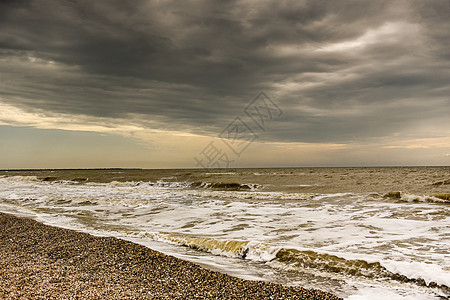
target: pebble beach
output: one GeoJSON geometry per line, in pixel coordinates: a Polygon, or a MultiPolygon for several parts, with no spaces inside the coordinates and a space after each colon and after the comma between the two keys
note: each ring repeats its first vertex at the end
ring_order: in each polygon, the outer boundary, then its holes
{"type": "Polygon", "coordinates": [[[206,269],[195,264],[172,257],[131,242],[111,237],[99,237],[76,231],[45,225],[34,220],[0,213],[0,299],[7,299],[325,299],[341,299],[332,294],[318,290],[284,286],[268,282],[244,280],[206,269]]]}

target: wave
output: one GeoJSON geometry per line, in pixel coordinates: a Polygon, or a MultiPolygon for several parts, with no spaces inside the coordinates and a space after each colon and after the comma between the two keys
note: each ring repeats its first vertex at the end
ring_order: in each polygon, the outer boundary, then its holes
{"type": "Polygon", "coordinates": [[[190,187],[197,188],[201,188],[217,190],[234,191],[251,191],[259,189],[262,187],[261,185],[249,183],[224,182],[193,182],[190,187]]]}
{"type": "Polygon", "coordinates": [[[302,250],[271,245],[266,243],[251,241],[225,240],[218,240],[206,237],[195,237],[186,235],[169,233],[147,233],[143,235],[157,241],[184,246],[216,255],[239,258],[268,263],[273,266],[294,271],[316,271],[322,274],[337,274],[341,276],[361,277],[373,280],[389,280],[440,289],[450,295],[450,278],[448,272],[437,266],[423,263],[413,263],[390,261],[385,262],[377,261],[370,262],[362,259],[348,259],[331,254],[321,253],[311,250],[302,250]]]}
{"type": "Polygon", "coordinates": [[[153,239],[157,241],[184,246],[218,255],[230,257],[238,257],[245,258],[247,250],[247,246],[249,242],[245,241],[214,240],[210,238],[194,237],[178,234],[152,233],[147,232],[143,235],[153,239]]]}
{"type": "MultiPolygon", "coordinates": [[[[179,182],[175,181],[168,181],[160,180],[156,182],[144,182],[132,183],[132,185],[140,186],[144,186],[146,185],[151,187],[173,189],[205,189],[223,191],[253,191],[258,189],[262,186],[255,184],[250,183],[246,184],[233,182],[191,182],[183,181],[179,182]]],[[[120,184],[116,182],[115,184],[120,184]]]]}
{"type": "Polygon", "coordinates": [[[18,175],[16,176],[3,176],[2,179],[14,181],[25,182],[33,182],[40,181],[37,176],[22,176],[18,175]]]}
{"type": "Polygon", "coordinates": [[[206,175],[234,175],[238,173],[233,172],[209,172],[207,173],[203,173],[206,175]]]}
{"type": "MultiPolygon", "coordinates": [[[[248,183],[226,182],[205,182],[172,181],[160,180],[154,182],[150,181],[122,181],[100,182],[91,181],[87,178],[75,178],[72,180],[54,180],[51,178],[39,178],[35,176],[12,176],[0,178],[1,181],[8,184],[12,183],[17,184],[28,183],[40,185],[60,185],[63,187],[67,185],[76,186],[97,187],[116,190],[121,193],[121,189],[129,189],[130,192],[135,192],[146,195],[150,195],[154,192],[158,194],[163,191],[174,191],[180,195],[189,196],[198,195],[203,197],[249,200],[285,200],[289,201],[306,200],[311,200],[318,196],[318,200],[325,197],[334,196],[334,194],[296,193],[262,191],[265,187],[258,184],[248,183]]],[[[109,193],[112,191],[108,190],[104,193],[109,193]]]]}
{"type": "Polygon", "coordinates": [[[206,237],[195,237],[186,235],[170,233],[150,233],[148,232],[143,235],[154,240],[182,246],[190,247],[190,248],[222,256],[246,259],[256,261],[265,262],[273,260],[280,248],[279,247],[273,246],[267,244],[249,241],[229,240],[218,240],[206,237]]]}
{"type": "Polygon", "coordinates": [[[395,200],[399,202],[421,203],[425,202],[432,203],[446,203],[450,204],[450,194],[438,194],[424,195],[420,195],[403,192],[388,192],[382,197],[385,199],[395,200]]]}
{"type": "Polygon", "coordinates": [[[437,187],[445,185],[450,185],[450,179],[445,180],[439,181],[438,181],[431,184],[433,186],[437,187]]]}
{"type": "Polygon", "coordinates": [[[137,185],[147,184],[150,186],[159,188],[174,189],[184,189],[190,187],[190,183],[186,182],[168,181],[160,180],[156,182],[152,182],[144,183],[141,182],[137,185]]]}
{"type": "Polygon", "coordinates": [[[15,176],[1,176],[0,178],[3,179],[11,181],[22,182],[45,182],[53,184],[55,183],[70,184],[78,184],[87,182],[90,179],[83,177],[76,177],[72,179],[69,180],[54,176],[46,176],[42,177],[34,176],[22,176],[19,175],[15,176]]]}
{"type": "Polygon", "coordinates": [[[118,187],[135,187],[133,186],[158,188],[169,189],[205,189],[221,191],[255,191],[261,189],[263,186],[251,183],[225,182],[198,182],[178,181],[172,180],[176,177],[165,177],[153,182],[154,181],[121,181],[101,182],[89,181],[89,178],[85,177],[78,177],[70,179],[65,179],[55,176],[44,176],[40,177],[34,176],[4,176],[1,178],[14,181],[43,182],[53,184],[77,184],[102,185],[108,185],[118,187]]]}
{"type": "Polygon", "coordinates": [[[337,273],[342,275],[362,277],[375,280],[392,280],[407,283],[413,283],[420,286],[436,287],[441,289],[450,294],[450,281],[446,272],[439,267],[425,264],[400,262],[387,262],[375,261],[371,262],[361,259],[346,259],[332,254],[320,253],[310,250],[282,249],[276,253],[276,259],[286,265],[291,269],[303,269],[316,270],[327,273],[337,273]],[[412,265],[415,267],[413,272],[409,269],[412,265]]]}
{"type": "Polygon", "coordinates": [[[369,199],[377,201],[391,201],[409,203],[423,203],[450,204],[450,193],[422,195],[398,191],[389,192],[384,194],[380,193],[365,194],[351,193],[305,193],[281,191],[266,191],[267,186],[254,183],[226,182],[217,182],[199,181],[195,182],[181,181],[175,181],[176,177],[164,177],[165,180],[149,181],[122,181],[100,182],[91,181],[86,177],[75,177],[69,180],[51,176],[40,177],[34,176],[1,176],[0,181],[12,182],[21,184],[27,182],[47,185],[76,185],[99,186],[118,188],[126,188],[135,189],[139,193],[144,189],[146,194],[154,190],[158,193],[161,190],[177,190],[181,193],[198,193],[203,196],[217,198],[234,198],[239,199],[293,201],[314,200],[318,201],[328,198],[342,198],[369,199]]]}
{"type": "Polygon", "coordinates": [[[304,172],[300,172],[298,173],[290,171],[290,172],[255,172],[251,173],[255,176],[292,176],[305,175],[305,173],[304,172]]]}

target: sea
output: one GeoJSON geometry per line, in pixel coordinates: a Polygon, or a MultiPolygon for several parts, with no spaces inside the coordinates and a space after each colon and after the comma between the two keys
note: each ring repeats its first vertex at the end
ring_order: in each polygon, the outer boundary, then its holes
{"type": "Polygon", "coordinates": [[[349,168],[176,169],[155,170],[151,169],[35,170],[0,170],[0,211],[33,218],[43,223],[89,233],[100,236],[111,236],[132,241],[173,256],[199,264],[209,269],[252,280],[260,280],[329,291],[346,299],[450,299],[450,167],[357,167],[349,168]]]}

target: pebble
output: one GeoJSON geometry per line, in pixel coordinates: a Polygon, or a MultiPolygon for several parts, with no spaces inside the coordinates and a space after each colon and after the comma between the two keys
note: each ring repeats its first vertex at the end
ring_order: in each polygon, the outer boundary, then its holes
{"type": "Polygon", "coordinates": [[[268,282],[244,280],[206,269],[195,264],[169,256],[134,243],[111,237],[97,237],[76,231],[45,225],[33,220],[0,213],[0,299],[7,299],[308,299],[327,300],[342,299],[332,294],[314,289],[305,289],[301,287],[290,287],[268,282]]]}

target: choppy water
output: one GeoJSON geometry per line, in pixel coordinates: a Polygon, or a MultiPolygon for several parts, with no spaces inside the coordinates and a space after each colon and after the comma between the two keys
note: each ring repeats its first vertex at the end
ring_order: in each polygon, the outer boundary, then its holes
{"type": "Polygon", "coordinates": [[[432,299],[446,298],[450,296],[450,167],[420,167],[416,168],[319,168],[273,169],[193,170],[108,170],[0,171],[0,210],[7,212],[26,214],[46,223],[85,231],[96,234],[115,236],[135,241],[164,252],[242,277],[324,289],[349,299],[432,299]]]}

